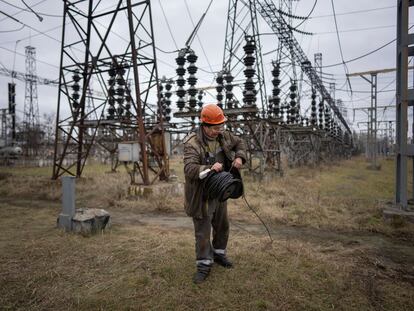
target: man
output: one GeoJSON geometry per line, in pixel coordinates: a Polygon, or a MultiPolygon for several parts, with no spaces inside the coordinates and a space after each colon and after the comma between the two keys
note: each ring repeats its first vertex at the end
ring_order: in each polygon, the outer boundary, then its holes
{"type": "Polygon", "coordinates": [[[208,104],[203,107],[200,117],[201,126],[188,134],[184,139],[184,162],[185,184],[185,210],[188,216],[193,218],[195,233],[195,242],[197,270],[193,280],[196,284],[203,282],[210,272],[213,261],[226,268],[231,268],[232,264],[225,254],[229,235],[229,222],[227,212],[227,203],[212,199],[207,200],[203,199],[203,181],[199,177],[200,172],[209,169],[219,172],[224,170],[228,171],[233,168],[239,169],[246,161],[245,145],[242,139],[223,129],[226,119],[221,108],[214,104],[208,104]],[[213,229],[213,238],[211,244],[210,239],[212,227],[213,229]]]}

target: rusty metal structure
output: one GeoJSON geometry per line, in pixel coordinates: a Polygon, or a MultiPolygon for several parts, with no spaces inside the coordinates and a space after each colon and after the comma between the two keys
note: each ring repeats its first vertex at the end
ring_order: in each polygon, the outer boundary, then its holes
{"type": "Polygon", "coordinates": [[[94,146],[98,145],[114,154],[117,143],[125,141],[139,143],[139,160],[134,165],[139,173],[143,184],[151,184],[157,179],[166,180],[169,174],[168,159],[164,138],[164,129],[159,89],[159,85],[151,8],[151,1],[112,1],[110,8],[106,2],[89,0],[80,1],[64,0],[64,10],[56,132],[54,156],[53,180],[64,174],[68,174],[80,177],[88,158],[93,151],[94,146]]]}
{"type": "MultiPolygon", "coordinates": [[[[216,76],[217,104],[222,107],[228,118],[227,126],[244,138],[249,150],[249,169],[254,172],[272,171],[282,174],[282,162],[286,161],[288,166],[295,166],[316,164],[325,159],[333,160],[350,154],[352,143],[351,131],[335,100],[324,84],[322,78],[322,54],[316,54],[314,67],[295,38],[294,32],[307,33],[292,27],[291,19],[301,18],[292,14],[291,1],[281,2],[278,7],[272,0],[229,0],[222,69],[216,76]],[[268,27],[276,39],[277,47],[265,62],[258,20],[260,17],[268,27]],[[271,90],[267,86],[265,76],[266,64],[271,63],[271,90]]],[[[197,118],[199,112],[194,105],[187,108],[183,92],[178,111],[174,116],[178,118],[197,118]]]]}

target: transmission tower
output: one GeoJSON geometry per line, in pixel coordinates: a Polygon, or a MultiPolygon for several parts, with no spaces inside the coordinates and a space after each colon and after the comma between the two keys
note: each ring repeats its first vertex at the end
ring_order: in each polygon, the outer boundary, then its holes
{"type": "MultiPolygon", "coordinates": [[[[265,82],[260,39],[258,26],[256,0],[241,1],[237,0],[229,0],[224,50],[223,61],[222,65],[224,78],[230,73],[235,80],[240,79],[239,75],[244,69],[245,53],[244,48],[246,38],[252,38],[255,45],[254,53],[250,56],[255,58],[254,66],[256,71],[254,76],[259,102],[256,106],[264,112],[267,111],[266,89],[265,82]]],[[[230,108],[227,104],[226,108],[230,108]]]]}
{"type": "Polygon", "coordinates": [[[40,129],[38,100],[37,85],[36,62],[36,49],[31,46],[26,46],[25,49],[26,60],[25,91],[24,110],[23,123],[24,129],[25,151],[26,155],[30,155],[37,154],[38,147],[40,142],[40,129]]]}
{"type": "Polygon", "coordinates": [[[97,143],[109,150],[114,150],[113,146],[122,141],[139,142],[139,160],[135,162],[144,184],[149,184],[158,178],[167,179],[169,175],[162,116],[157,113],[161,110],[151,8],[151,1],[140,1],[133,4],[131,0],[112,1],[113,6],[108,8],[106,1],[92,1],[64,0],[64,10],[60,72],[53,176],[54,180],[65,173],[80,177],[93,146],[97,143]],[[154,179],[150,180],[149,169],[155,174],[154,179]],[[93,106],[87,105],[93,95],[93,106]],[[97,91],[104,96],[94,96],[97,91]],[[98,137],[100,133],[105,133],[104,137],[98,137]],[[89,91],[93,86],[93,93],[89,91]]]}

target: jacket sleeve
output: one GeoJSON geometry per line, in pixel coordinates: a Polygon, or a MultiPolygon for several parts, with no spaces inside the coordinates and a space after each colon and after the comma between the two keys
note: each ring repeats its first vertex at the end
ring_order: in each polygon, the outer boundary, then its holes
{"type": "Polygon", "coordinates": [[[184,172],[185,176],[191,179],[198,179],[199,177],[199,173],[206,169],[211,167],[208,165],[202,165],[201,161],[200,160],[200,154],[196,147],[192,145],[189,143],[185,143],[184,146],[184,172]]]}
{"type": "Polygon", "coordinates": [[[232,140],[234,145],[233,150],[235,153],[235,158],[239,157],[240,158],[242,159],[243,164],[247,161],[246,150],[246,148],[244,140],[237,136],[232,134],[231,137],[232,140]]]}

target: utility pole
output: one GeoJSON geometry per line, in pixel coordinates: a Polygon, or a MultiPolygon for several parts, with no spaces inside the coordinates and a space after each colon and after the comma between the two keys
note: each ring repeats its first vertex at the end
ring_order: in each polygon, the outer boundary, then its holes
{"type": "Polygon", "coordinates": [[[378,110],[377,101],[377,97],[378,93],[377,88],[377,78],[378,74],[383,73],[388,73],[396,70],[392,68],[389,69],[385,69],[362,72],[347,74],[348,79],[350,77],[359,76],[369,83],[371,87],[371,94],[370,98],[371,102],[371,106],[369,108],[369,115],[368,138],[369,142],[368,146],[369,150],[369,158],[372,165],[368,168],[377,169],[381,168],[377,162],[377,150],[376,146],[377,142],[377,108],[378,110]],[[370,78],[365,77],[369,75],[370,78]]]}
{"type": "MultiPolygon", "coordinates": [[[[397,51],[396,68],[397,66],[396,85],[396,149],[396,190],[395,199],[396,205],[404,210],[408,210],[408,158],[414,156],[414,144],[408,144],[408,106],[414,105],[414,90],[408,88],[408,58],[414,56],[414,49],[411,47],[414,43],[414,36],[408,32],[409,26],[409,12],[410,7],[414,6],[414,2],[407,0],[398,0],[397,9],[397,42],[396,47],[397,51]]],[[[414,173],[411,178],[414,179],[414,173]]]]}

